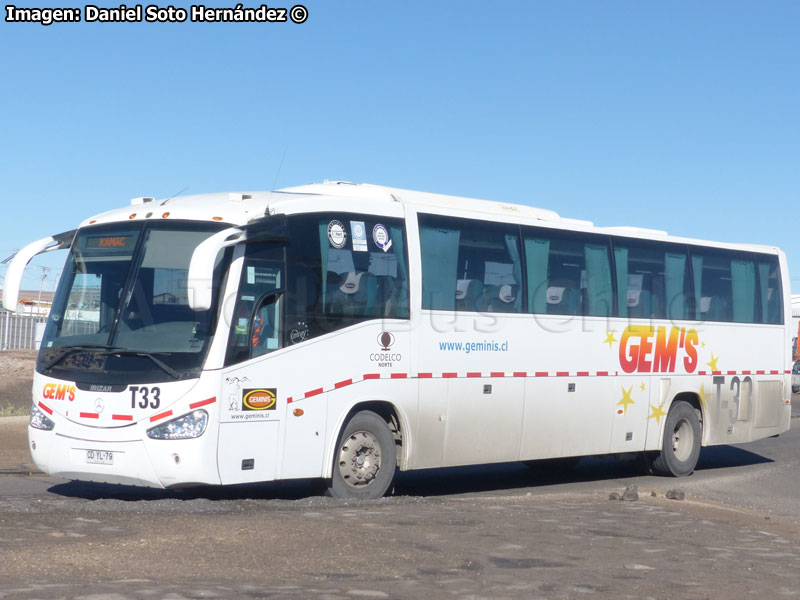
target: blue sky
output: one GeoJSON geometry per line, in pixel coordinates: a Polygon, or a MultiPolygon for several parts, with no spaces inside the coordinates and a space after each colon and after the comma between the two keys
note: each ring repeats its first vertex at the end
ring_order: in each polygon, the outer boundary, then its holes
{"type": "MultiPolygon", "coordinates": [[[[794,292],[800,292],[800,238],[794,212],[800,198],[800,47],[797,41],[800,3],[791,1],[647,2],[508,1],[503,3],[456,1],[304,0],[310,15],[305,24],[114,24],[94,23],[41,25],[0,23],[0,184],[4,196],[0,258],[35,239],[74,227],[84,217],[125,204],[134,196],[167,197],[188,187],[187,193],[264,189],[337,179],[531,204],[604,225],[635,225],[698,238],[780,245],[789,256],[794,292]]],[[[35,261],[53,267],[44,286],[50,290],[65,255],[35,261]]],[[[23,286],[38,289],[41,270],[32,269],[23,286]]],[[[20,2],[17,6],[85,6],[20,2]]],[[[235,4],[208,0],[206,6],[225,7],[235,4]]]]}

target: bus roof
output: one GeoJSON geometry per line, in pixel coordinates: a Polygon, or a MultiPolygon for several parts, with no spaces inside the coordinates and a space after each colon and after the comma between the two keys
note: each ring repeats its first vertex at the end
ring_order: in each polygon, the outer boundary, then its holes
{"type": "Polygon", "coordinates": [[[179,196],[163,199],[141,197],[132,199],[129,206],[115,209],[92,217],[82,222],[81,226],[132,220],[157,219],[178,219],[225,222],[234,225],[243,225],[266,214],[295,214],[325,210],[339,210],[345,212],[361,212],[403,217],[403,205],[409,205],[418,210],[476,218],[487,218],[520,223],[638,238],[776,253],[777,247],[740,243],[734,244],[671,236],[666,231],[627,226],[599,227],[588,221],[562,217],[554,211],[525,205],[424,192],[376,185],[324,180],[324,182],[285,188],[274,191],[229,192],[179,196]],[[325,207],[326,197],[330,198],[330,208],[325,207]]]}

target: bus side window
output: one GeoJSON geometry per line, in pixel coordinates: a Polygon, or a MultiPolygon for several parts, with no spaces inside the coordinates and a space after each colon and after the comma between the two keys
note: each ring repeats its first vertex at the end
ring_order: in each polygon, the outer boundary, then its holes
{"type": "Polygon", "coordinates": [[[293,217],[290,221],[290,237],[287,247],[287,272],[285,311],[286,343],[295,344],[372,319],[409,319],[409,277],[404,226],[401,219],[346,213],[324,213],[293,217]]]}
{"type": "Polygon", "coordinates": [[[280,306],[279,297],[283,294],[274,294],[279,288],[283,288],[285,281],[282,259],[283,252],[282,248],[253,246],[249,250],[243,266],[232,319],[225,365],[235,364],[280,348],[280,306]]]}
{"type": "Polygon", "coordinates": [[[783,324],[783,303],[780,277],[777,256],[765,256],[758,259],[759,298],[761,310],[760,318],[760,322],[771,324],[783,324]]]}
{"type": "Polygon", "coordinates": [[[608,238],[602,236],[567,233],[541,228],[525,227],[523,231],[528,295],[528,311],[539,314],[603,316],[611,316],[613,294],[611,260],[608,238]]]}
{"type": "Polygon", "coordinates": [[[250,328],[250,358],[255,357],[280,348],[281,300],[284,292],[277,290],[264,297],[254,315],[250,328]]]}
{"type": "Polygon", "coordinates": [[[523,297],[522,288],[523,278],[519,228],[513,225],[492,223],[483,221],[421,214],[419,218],[422,261],[422,307],[426,309],[486,313],[519,313],[523,311],[523,297]]]}

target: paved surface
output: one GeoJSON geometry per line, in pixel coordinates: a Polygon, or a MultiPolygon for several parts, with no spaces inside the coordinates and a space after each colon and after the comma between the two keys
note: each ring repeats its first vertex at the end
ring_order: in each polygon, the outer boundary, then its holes
{"type": "MultiPolygon", "coordinates": [[[[115,600],[161,598],[553,598],[683,598],[694,599],[779,598],[800,596],[800,525],[791,510],[776,513],[699,500],[689,491],[684,501],[665,499],[665,486],[688,489],[705,485],[699,476],[685,480],[639,478],[638,500],[608,500],[611,492],[623,493],[625,479],[598,478],[525,489],[485,488],[458,494],[445,486],[440,495],[418,495],[434,472],[403,483],[401,495],[372,502],[352,503],[313,496],[313,487],[255,486],[181,496],[114,486],[85,486],[42,476],[0,476],[0,599],[56,599],[115,600]]],[[[26,448],[26,417],[0,420],[0,469],[25,474],[32,469],[26,448]]],[[[757,473],[772,472],[778,479],[797,478],[779,460],[753,459],[737,469],[757,473]]],[[[519,485],[522,469],[513,465],[497,468],[519,485]]],[[[440,477],[470,477],[466,470],[436,470],[440,477]]]]}

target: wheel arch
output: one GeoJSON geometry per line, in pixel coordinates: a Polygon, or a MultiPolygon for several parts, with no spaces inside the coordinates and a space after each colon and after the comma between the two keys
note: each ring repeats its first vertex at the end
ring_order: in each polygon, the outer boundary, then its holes
{"type": "MultiPolygon", "coordinates": [[[[706,446],[706,431],[707,413],[697,393],[688,391],[684,391],[675,395],[669,405],[670,411],[677,402],[684,401],[694,408],[698,415],[701,431],[701,446],[706,446]]],[[[666,424],[666,420],[662,429],[660,438],[663,442],[663,428],[666,424]]]]}
{"type": "Polygon", "coordinates": [[[399,409],[396,404],[384,398],[376,397],[361,399],[355,402],[346,410],[342,411],[341,415],[337,420],[327,446],[324,460],[323,477],[328,478],[332,477],[333,459],[340,434],[352,416],[361,411],[371,411],[380,416],[387,424],[395,439],[397,454],[397,466],[399,470],[404,470],[408,457],[408,445],[409,430],[408,419],[404,412],[399,409]]]}

